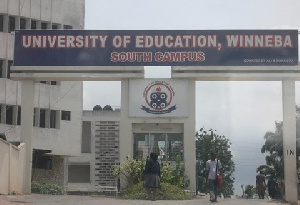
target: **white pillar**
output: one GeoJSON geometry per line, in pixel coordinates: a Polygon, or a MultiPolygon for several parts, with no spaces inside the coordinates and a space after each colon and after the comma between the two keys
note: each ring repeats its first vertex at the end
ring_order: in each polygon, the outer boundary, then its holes
{"type": "Polygon", "coordinates": [[[196,189],[196,154],[195,136],[196,128],[195,129],[196,123],[196,110],[195,85],[195,81],[191,80],[189,82],[188,100],[189,114],[188,119],[184,124],[184,153],[185,169],[187,173],[190,180],[190,184],[189,189],[195,191],[196,189]]]}
{"type": "MultiPolygon", "coordinates": [[[[132,128],[132,124],[131,120],[128,119],[129,113],[129,81],[130,80],[126,79],[121,81],[121,117],[120,121],[119,142],[120,153],[119,155],[121,157],[119,158],[120,162],[121,163],[125,161],[128,155],[131,159],[133,156],[133,139],[132,128]]],[[[125,187],[123,186],[126,185],[126,182],[123,177],[120,179],[121,187],[125,187]]]]}
{"type": "Polygon", "coordinates": [[[293,204],[297,204],[298,202],[297,174],[296,159],[296,120],[295,97],[295,81],[291,79],[283,80],[282,83],[283,108],[283,144],[284,164],[284,168],[285,190],[285,200],[293,204]]]}
{"type": "Polygon", "coordinates": [[[31,185],[32,151],[32,145],[33,125],[33,121],[34,99],[34,81],[22,81],[21,104],[21,122],[20,141],[24,143],[25,143],[26,154],[24,166],[25,166],[24,170],[23,181],[23,190],[24,194],[30,194],[31,192],[31,185]]]}

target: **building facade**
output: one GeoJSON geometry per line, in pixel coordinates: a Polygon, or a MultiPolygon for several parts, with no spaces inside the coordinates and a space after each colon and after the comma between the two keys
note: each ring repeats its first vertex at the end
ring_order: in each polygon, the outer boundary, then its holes
{"type": "MultiPolygon", "coordinates": [[[[60,81],[40,81],[35,83],[34,116],[33,141],[33,167],[32,172],[34,180],[43,181],[51,180],[51,181],[62,185],[66,183],[64,175],[65,157],[80,155],[81,136],[82,100],[82,93],[83,87],[82,82],[60,81]]],[[[84,22],[85,4],[84,0],[0,0],[0,43],[0,84],[0,133],[4,133],[8,141],[16,143],[20,142],[21,108],[21,92],[22,82],[14,81],[10,80],[10,68],[13,64],[14,56],[14,31],[24,29],[30,30],[43,29],[84,29],[84,22]]]]}
{"type": "MultiPolygon", "coordinates": [[[[140,160],[144,159],[149,156],[151,152],[156,152],[159,156],[159,162],[174,165],[179,156],[185,166],[186,172],[190,180],[189,190],[196,190],[196,175],[195,171],[196,167],[195,138],[195,82],[187,80],[157,79],[130,79],[121,81],[121,110],[109,111],[104,110],[98,111],[83,111],[82,152],[81,157],[72,157],[68,159],[68,191],[98,191],[97,187],[106,186],[116,186],[117,182],[113,176],[113,165],[126,161],[128,157],[140,160]]],[[[126,182],[121,180],[121,186],[125,186],[126,182]]]]}
{"type": "Polygon", "coordinates": [[[68,178],[67,191],[91,191],[95,190],[100,191],[102,186],[109,187],[117,186],[117,182],[113,175],[113,166],[119,163],[119,132],[120,118],[121,114],[119,109],[114,110],[83,111],[82,126],[82,133],[81,156],[77,157],[69,157],[67,170],[68,178]]]}

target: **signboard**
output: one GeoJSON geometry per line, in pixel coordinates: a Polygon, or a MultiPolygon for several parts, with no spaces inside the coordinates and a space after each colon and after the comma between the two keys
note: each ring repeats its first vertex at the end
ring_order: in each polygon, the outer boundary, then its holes
{"type": "Polygon", "coordinates": [[[283,66],[287,65],[289,66],[298,65],[298,30],[164,30],[136,30],[108,31],[86,30],[21,30],[15,32],[15,58],[14,65],[17,66],[172,66],[283,66]]]}
{"type": "Polygon", "coordinates": [[[188,117],[188,80],[173,80],[169,79],[151,80],[140,79],[136,80],[129,80],[129,117],[152,117],[154,118],[159,117],[188,117]]]}

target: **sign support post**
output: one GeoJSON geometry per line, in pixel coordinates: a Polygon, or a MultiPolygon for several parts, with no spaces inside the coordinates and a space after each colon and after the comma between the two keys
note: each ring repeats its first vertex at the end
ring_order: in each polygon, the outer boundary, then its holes
{"type": "Polygon", "coordinates": [[[283,147],[284,163],[285,195],[286,201],[291,202],[293,205],[298,203],[297,171],[296,162],[296,124],[295,101],[295,81],[292,79],[282,80],[283,109],[283,147]]]}
{"type": "Polygon", "coordinates": [[[20,142],[26,143],[25,144],[25,159],[23,163],[24,170],[23,181],[23,190],[24,194],[30,194],[31,192],[31,182],[32,160],[32,147],[33,125],[33,121],[34,99],[34,81],[22,81],[22,85],[21,100],[22,104],[21,115],[21,122],[20,142]]]}

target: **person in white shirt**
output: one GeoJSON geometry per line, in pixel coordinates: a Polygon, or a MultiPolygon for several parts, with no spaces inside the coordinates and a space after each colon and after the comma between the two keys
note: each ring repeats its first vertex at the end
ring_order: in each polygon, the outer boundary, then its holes
{"type": "Polygon", "coordinates": [[[217,173],[222,171],[221,170],[222,166],[220,161],[217,158],[216,160],[216,155],[213,151],[211,154],[211,159],[206,162],[206,167],[207,181],[209,185],[210,191],[210,201],[213,202],[217,202],[217,190],[218,186],[216,178],[217,173]]]}

